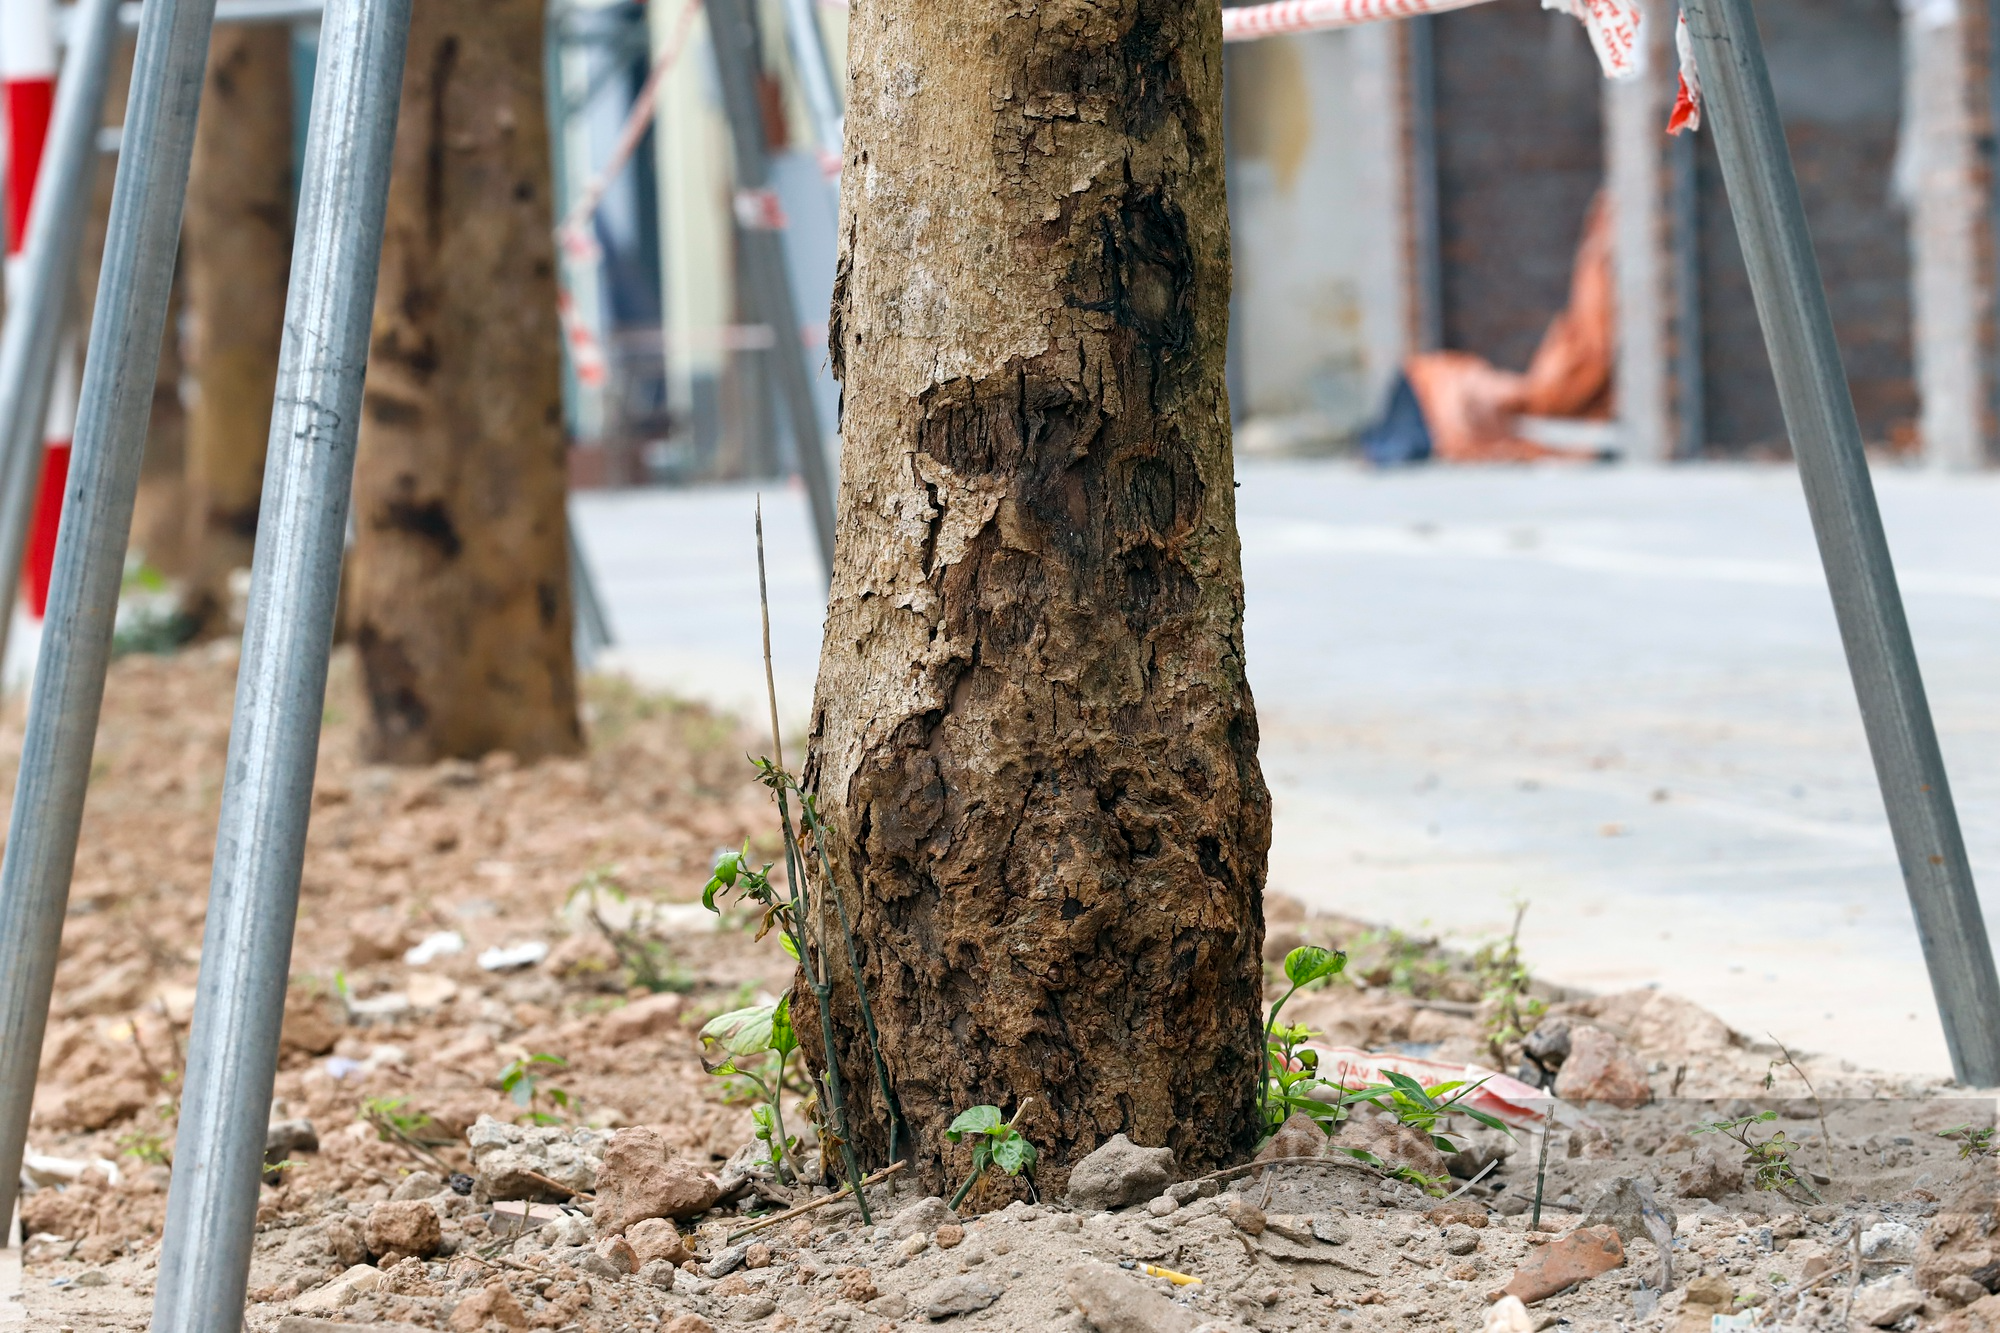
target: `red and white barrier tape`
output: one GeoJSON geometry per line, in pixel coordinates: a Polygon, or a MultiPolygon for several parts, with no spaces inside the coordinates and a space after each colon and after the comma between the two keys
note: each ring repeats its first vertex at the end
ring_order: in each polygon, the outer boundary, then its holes
{"type": "MultiPolygon", "coordinates": [[[[1227,8],[1222,11],[1224,41],[1252,40],[1278,35],[1331,30],[1452,11],[1488,2],[1484,0],[1278,0],[1274,3],[1227,8]]],[[[1543,7],[1569,13],[1583,23],[1607,78],[1626,78],[1644,69],[1643,16],[1637,0],[1543,0],[1543,7]]]]}
{"type": "Polygon", "coordinates": [[[1676,31],[1676,47],[1679,69],[1676,98],[1668,126],[1668,134],[1678,134],[1683,130],[1698,131],[1701,123],[1701,87],[1686,19],[1684,15],[1678,19],[1676,31]]]}

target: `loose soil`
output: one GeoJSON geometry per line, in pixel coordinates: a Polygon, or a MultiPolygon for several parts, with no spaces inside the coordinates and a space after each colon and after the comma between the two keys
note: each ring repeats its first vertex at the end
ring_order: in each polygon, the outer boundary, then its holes
{"type": "MultiPolygon", "coordinates": [[[[711,1266],[753,1214],[805,1197],[769,1183],[688,1226],[697,1255],[667,1290],[593,1262],[585,1199],[517,1237],[483,1198],[455,1194],[419,1172],[471,1169],[465,1133],[482,1114],[512,1122],[527,1114],[498,1084],[508,1061],[548,1053],[534,1109],[576,1126],[656,1125],[678,1151],[717,1171],[752,1139],[749,1107],[702,1069],[694,1032],[709,1015],[782,992],[791,967],[774,942],[700,910],[698,895],[717,850],[743,843],[776,860],[772,813],[744,758],[766,747],[732,722],[601,679],[589,685],[587,757],[520,767],[506,757],[399,770],[359,762],[360,691],[345,654],[332,671],[273,1119],[310,1120],[316,1135],[264,1189],[246,1325],[261,1332],[297,1316],[432,1328],[886,1330],[941,1322],[997,1331],[1098,1328],[1073,1306],[1065,1274],[1087,1258],[1152,1264],[1202,1279],[1192,1288],[1136,1277],[1219,1329],[1482,1329],[1495,1293],[1532,1251],[1575,1228],[1607,1180],[1642,1179],[1677,1218],[1668,1275],[1652,1239],[1627,1238],[1622,1265],[1529,1307],[1528,1327],[1708,1329],[1711,1312],[1687,1294],[1719,1291],[1757,1327],[1840,1328],[1856,1275],[1862,1306],[1912,1268],[1918,1236],[1970,1181],[1991,1180],[1991,1159],[1964,1160],[1940,1130],[1993,1120],[1993,1105],[1938,1080],[1883,1079],[1826,1054],[1784,1053],[1671,996],[1649,990],[1598,998],[1540,988],[1554,1015],[1610,1031],[1643,1073],[1652,1101],[1633,1111],[1590,1105],[1542,1147],[1540,1135],[1460,1134],[1496,1166],[1439,1215],[1435,1197],[1357,1166],[1288,1167],[1115,1213],[1071,1213],[1058,1198],[1029,1204],[998,1185],[974,1192],[963,1229],[864,1227],[845,1200],[762,1233],[743,1267],[711,1266]],[[448,1252],[354,1275],[353,1234],[398,1189],[436,1200],[448,1252]],[[1728,1179],[1743,1155],[1702,1126],[1766,1109],[1794,1143],[1805,1184],[1774,1192],[1728,1179]],[[665,999],[638,985],[574,891],[589,880],[599,915],[655,939],[665,999]],[[385,1141],[362,1114],[389,1105],[428,1147],[385,1141]],[[501,971],[481,967],[482,952],[545,945],[546,957],[501,971]],[[412,965],[406,950],[449,932],[464,948],[412,965]],[[969,1314],[940,1313],[968,1291],[998,1296],[969,1314]],[[1530,1226],[1539,1167],[1543,1224],[1530,1226]]],[[[125,658],[109,682],[29,1151],[96,1166],[72,1183],[45,1166],[23,1204],[26,1318],[35,1330],[140,1330],[148,1322],[233,686],[234,647],[222,644],[170,658],[125,658]]],[[[1479,981],[1467,958],[1280,900],[1269,904],[1271,962],[1305,940],[1350,949],[1349,980],[1295,997],[1285,1014],[1336,1044],[1514,1069],[1519,1043],[1491,1050],[1479,981]]],[[[1956,1326],[1955,1297],[1928,1295],[1898,1327],[1956,1326]]],[[[13,775],[21,742],[18,704],[0,726],[0,774],[13,775]]],[[[870,1191],[879,1223],[918,1201],[895,1181],[870,1191]]]]}

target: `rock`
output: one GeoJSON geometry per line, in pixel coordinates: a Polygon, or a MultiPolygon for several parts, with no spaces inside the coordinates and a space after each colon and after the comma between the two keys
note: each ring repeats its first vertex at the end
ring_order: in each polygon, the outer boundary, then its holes
{"type": "Polygon", "coordinates": [[[528,1327],[527,1317],[503,1283],[495,1281],[461,1301],[453,1308],[446,1325],[456,1333],[478,1333],[492,1323],[497,1323],[508,1329],[524,1329],[528,1327]]]}
{"type": "Polygon", "coordinates": [[[1473,1229],[1460,1225],[1453,1225],[1445,1229],[1444,1239],[1446,1252],[1451,1255],[1460,1257],[1474,1253],[1479,1247],[1479,1237],[1473,1229]]]}
{"type": "Polygon", "coordinates": [[[311,1314],[331,1313],[339,1309],[357,1296],[378,1286],[383,1275],[380,1270],[368,1265],[363,1264],[350,1267],[326,1283],[299,1297],[291,1304],[295,1312],[311,1314]]]}
{"type": "Polygon", "coordinates": [[[2000,1333],[2000,1296],[1987,1295],[1962,1309],[1954,1311],[1930,1327],[1930,1333],[2000,1333]]]}
{"type": "Polygon", "coordinates": [[[684,1001],[682,996],[670,993],[649,995],[603,1016],[598,1025],[598,1035],[605,1044],[614,1047],[632,1043],[670,1031],[676,1027],[684,1001]]]}
{"type": "Polygon", "coordinates": [[[1173,1152],[1166,1148],[1146,1148],[1135,1145],[1120,1132],[1076,1164],[1069,1177],[1068,1198],[1074,1207],[1085,1210],[1107,1210],[1149,1201],[1163,1192],[1171,1181],[1174,1168],[1173,1152]]]}
{"type": "Polygon", "coordinates": [[[1698,1198],[1718,1200],[1741,1189],[1745,1180],[1741,1164],[1721,1151],[1711,1148],[1703,1151],[1691,1164],[1680,1171],[1676,1183],[1676,1191],[1684,1198],[1698,1198]]]}
{"type": "Polygon", "coordinates": [[[1600,1185],[1585,1208],[1584,1224],[1588,1226],[1613,1226],[1624,1242],[1644,1238],[1658,1242],[1663,1235],[1671,1245],[1678,1218],[1655,1197],[1649,1184],[1630,1177],[1613,1177],[1600,1185]],[[1648,1226],[1648,1209],[1654,1214],[1648,1226]]]}
{"type": "Polygon", "coordinates": [[[748,1252],[748,1246],[740,1244],[723,1249],[701,1270],[705,1276],[712,1279],[722,1278],[743,1266],[748,1252]]]}
{"type": "Polygon", "coordinates": [[[675,1281],[676,1269],[674,1264],[663,1259],[654,1259],[643,1262],[636,1272],[636,1276],[640,1281],[662,1290],[672,1290],[675,1281]]]}
{"type": "Polygon", "coordinates": [[[1863,1258],[1872,1262],[1904,1264],[1913,1262],[1918,1242],[1918,1232],[1907,1224],[1891,1220],[1886,1220],[1863,1229],[1861,1236],[1861,1250],[1863,1258]]]}
{"type": "Polygon", "coordinates": [[[272,1121],[268,1127],[265,1148],[265,1162],[282,1161],[298,1153],[319,1151],[319,1140],[314,1126],[309,1119],[295,1118],[272,1121]]]}
{"type": "Polygon", "coordinates": [[[935,1230],[932,1239],[941,1249],[951,1249],[961,1244],[965,1237],[965,1232],[962,1226],[954,1222],[941,1225],[935,1230]]]}
{"type": "Polygon", "coordinates": [[[975,1312],[987,1308],[1000,1298],[1004,1289],[985,1278],[971,1274],[957,1274],[948,1277],[930,1287],[919,1298],[920,1307],[925,1315],[934,1321],[975,1312]]]}
{"type": "Polygon", "coordinates": [[[367,1248],[360,1223],[352,1217],[343,1215],[329,1218],[322,1228],[326,1249],[337,1262],[348,1268],[364,1264],[367,1258],[367,1248]]]}
{"type": "Polygon", "coordinates": [[[1267,1226],[1267,1219],[1262,1210],[1240,1198],[1233,1198],[1225,1205],[1224,1215],[1240,1230],[1249,1235],[1255,1236],[1263,1234],[1267,1226]]]}
{"type": "Polygon", "coordinates": [[[760,1242],[752,1242],[746,1248],[744,1263],[746,1268],[753,1270],[767,1268],[772,1264],[773,1255],[768,1245],[760,1242]]]}
{"type": "Polygon", "coordinates": [[[634,1248],[626,1238],[614,1237],[599,1241],[595,1252],[608,1263],[615,1274],[620,1276],[634,1274],[640,1268],[640,1261],[634,1248]]]}
{"type": "Polygon", "coordinates": [[[581,1249],[572,1252],[566,1261],[579,1272],[613,1282],[625,1274],[616,1267],[611,1260],[595,1250],[581,1249]]]}
{"type": "Polygon", "coordinates": [[[768,1297],[760,1294],[754,1294],[737,1299],[730,1305],[728,1318],[737,1322],[753,1322],[764,1319],[775,1313],[777,1308],[775,1302],[768,1297]]]}
{"type": "Polygon", "coordinates": [[[707,1210],[722,1197],[719,1181],[687,1160],[677,1157],[658,1127],[638,1126],[617,1131],[605,1148],[597,1174],[595,1221],[600,1236],[621,1233],[634,1223],[651,1218],[688,1218],[707,1210]]]}
{"type": "Polygon", "coordinates": [[[1340,1148],[1362,1150],[1373,1154],[1393,1170],[1400,1167],[1410,1168],[1429,1178],[1441,1179],[1448,1175],[1448,1167],[1444,1157],[1425,1134],[1383,1114],[1359,1114],[1343,1124],[1338,1140],[1340,1148]]]}
{"type": "Polygon", "coordinates": [[[1256,1153],[1255,1161],[1301,1158],[1318,1158],[1324,1154],[1328,1136],[1318,1123],[1303,1111],[1295,1111],[1287,1118],[1268,1142],[1256,1153]]]}
{"type": "Polygon", "coordinates": [[[1276,1235],[1300,1244],[1314,1244],[1317,1240],[1314,1229],[1316,1219],[1311,1216],[1272,1214],[1265,1217],[1265,1235],[1276,1235]]]}
{"type": "Polygon", "coordinates": [[[1975,1173],[1973,1179],[1947,1199],[1927,1226],[1918,1247],[1914,1277],[1921,1289],[1939,1292],[1946,1278],[1963,1277],[1990,1292],[2000,1289],[2000,1184],[1989,1168],[1975,1173]]]}
{"type": "Polygon", "coordinates": [[[1180,1204],[1170,1196],[1164,1194],[1150,1201],[1146,1206],[1147,1212],[1154,1217],[1166,1217],[1179,1210],[1180,1204]]]}
{"type": "Polygon", "coordinates": [[[1562,1239],[1546,1244],[1531,1252],[1502,1290],[1503,1294],[1516,1296],[1525,1304],[1531,1304],[1623,1265],[1623,1248],[1615,1229],[1608,1227],[1578,1229],[1562,1239]]]}
{"type": "Polygon", "coordinates": [[[466,1133],[474,1160],[476,1188],[488,1199],[559,1201],[597,1189],[597,1174],[608,1137],[603,1131],[588,1127],[571,1128],[506,1125],[482,1114],[466,1133]],[[545,1177],[562,1188],[553,1188],[535,1177],[545,1177]]]}
{"type": "Polygon", "coordinates": [[[436,1253],[442,1238],[441,1223],[437,1213],[426,1203],[419,1201],[387,1201],[375,1204],[367,1219],[363,1236],[368,1249],[378,1256],[399,1255],[426,1258],[436,1253]]]}
{"type": "Polygon", "coordinates": [[[1565,1018],[1554,1017],[1543,1020],[1523,1041],[1523,1053],[1548,1071],[1558,1071],[1569,1055],[1571,1048],[1571,1023],[1565,1018]]]}
{"type": "Polygon", "coordinates": [[[1863,1324],[1881,1327],[1893,1325],[1919,1310],[1924,1302],[1924,1295],[1906,1275],[1897,1274],[1885,1279],[1863,1285],[1854,1297],[1853,1313],[1863,1324]]]}
{"type": "Polygon", "coordinates": [[[838,1290],[842,1299],[863,1306],[880,1294],[873,1280],[871,1271],[865,1267],[851,1267],[840,1270],[835,1276],[838,1290]]]}
{"type": "Polygon", "coordinates": [[[1518,1297],[1509,1295],[1503,1297],[1488,1310],[1482,1328],[1482,1333],[1536,1333],[1538,1323],[1518,1297]]]}
{"type": "Polygon", "coordinates": [[[1565,1100],[1579,1103],[1602,1102],[1628,1110],[1643,1106],[1652,1099],[1643,1063],[1620,1041],[1604,1029],[1585,1024],[1571,1028],[1570,1049],[1556,1080],[1555,1093],[1565,1100]]]}
{"type": "Polygon", "coordinates": [[[683,1313],[673,1318],[662,1326],[661,1333],[714,1333],[714,1327],[707,1319],[692,1313],[683,1313]]]}
{"type": "Polygon", "coordinates": [[[662,1218],[641,1220],[627,1229],[624,1238],[630,1243],[640,1264],[645,1264],[655,1260],[663,1260],[675,1266],[696,1256],[672,1221],[662,1218]]]}
{"type": "Polygon", "coordinates": [[[898,1212],[888,1223],[891,1235],[898,1239],[921,1233],[929,1233],[946,1224],[957,1224],[961,1219],[946,1204],[941,1197],[931,1196],[912,1204],[898,1212]]]}
{"type": "Polygon", "coordinates": [[[1350,1237],[1347,1228],[1335,1219],[1330,1217],[1315,1217],[1312,1221],[1312,1232],[1315,1239],[1322,1243],[1333,1245],[1346,1244],[1350,1237]]]}
{"type": "Polygon", "coordinates": [[[1484,1229],[1489,1225],[1489,1217],[1485,1206],[1468,1199],[1459,1199],[1440,1204],[1425,1214],[1426,1220],[1435,1226],[1444,1227],[1455,1224],[1484,1229]]]}
{"type": "Polygon", "coordinates": [[[1086,1262],[1070,1267],[1064,1275],[1065,1287],[1073,1305],[1099,1333],[1193,1333],[1201,1318],[1192,1310],[1174,1304],[1155,1286],[1125,1271],[1102,1263],[1086,1262]]]}
{"type": "Polygon", "coordinates": [[[397,1185],[391,1195],[391,1200],[402,1201],[428,1199],[440,1193],[445,1187],[443,1180],[433,1172],[421,1169],[413,1172],[397,1185]]]}
{"type": "Polygon", "coordinates": [[[1987,1289],[1971,1278],[1959,1275],[1950,1275],[1938,1281],[1932,1292],[1935,1297],[1953,1307],[1970,1305],[1988,1297],[1987,1289]]]}
{"type": "Polygon", "coordinates": [[[1727,1310],[1734,1304],[1734,1292],[1726,1278],[1716,1274],[1709,1274],[1692,1279],[1685,1289],[1684,1299],[1686,1304],[1718,1310],[1727,1310]]]}
{"type": "Polygon", "coordinates": [[[909,1304],[906,1298],[899,1294],[882,1295],[867,1303],[866,1308],[869,1313],[888,1320],[900,1320],[909,1312],[909,1304]]]}

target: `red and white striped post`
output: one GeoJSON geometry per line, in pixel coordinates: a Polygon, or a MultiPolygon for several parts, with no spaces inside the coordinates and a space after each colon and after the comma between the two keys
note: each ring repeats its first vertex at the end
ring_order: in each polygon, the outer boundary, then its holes
{"type": "MultiPolygon", "coordinates": [[[[0,92],[4,92],[7,155],[5,188],[6,288],[10,301],[19,291],[27,220],[49,127],[56,74],[55,18],[53,0],[0,0],[0,92]]],[[[25,592],[31,613],[39,619],[45,610],[68,465],[75,406],[74,346],[66,341],[60,350],[44,437],[46,444],[40,484],[23,564],[25,592]]]]}

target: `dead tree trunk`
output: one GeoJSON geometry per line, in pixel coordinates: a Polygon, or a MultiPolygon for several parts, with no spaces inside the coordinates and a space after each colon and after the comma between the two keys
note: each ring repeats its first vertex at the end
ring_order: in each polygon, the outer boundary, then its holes
{"type": "MultiPolygon", "coordinates": [[[[1270,816],[1243,656],[1241,579],[1224,356],[1230,273],[1223,176],[1219,13],[1215,0],[1113,0],[1099,5],[955,6],[917,0],[865,0],[853,17],[841,246],[830,342],[846,405],[837,555],[807,777],[838,836],[837,865],[896,1094],[914,1138],[915,1165],[933,1189],[966,1166],[941,1130],[963,1108],[1036,1098],[1022,1129],[1043,1151],[1043,1189],[1060,1188],[1070,1164],[1116,1132],[1174,1149],[1184,1169],[1206,1169],[1255,1145],[1262,920],[1270,816]]],[[[836,993],[843,1069],[862,1147],[880,1159],[884,1118],[849,986],[836,993]]]]}
{"type": "Polygon", "coordinates": [[[544,7],[535,0],[418,0],[414,6],[355,480],[356,541],[350,564],[348,614],[372,706],[371,750],[378,759],[412,763],[505,749],[527,759],[580,747],[565,539],[566,469],[542,57],[544,7]]]}
{"type": "Polygon", "coordinates": [[[191,562],[181,606],[196,633],[226,629],[229,575],[251,564],[284,315],[292,237],[291,37],[288,28],[274,25],[222,25],[214,32],[195,144],[182,243],[182,280],[189,313],[188,353],[197,389],[187,416],[186,439],[191,562]]]}

